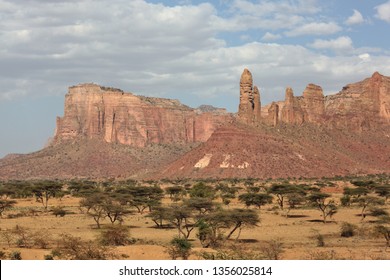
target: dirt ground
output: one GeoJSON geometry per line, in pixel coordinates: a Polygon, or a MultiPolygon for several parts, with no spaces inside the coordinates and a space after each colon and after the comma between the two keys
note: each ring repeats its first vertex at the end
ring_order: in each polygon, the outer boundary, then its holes
{"type": "MultiPolygon", "coordinates": [[[[372,236],[371,231],[373,218],[367,217],[363,222],[359,216],[360,208],[341,208],[325,225],[321,219],[321,212],[315,209],[299,209],[290,211],[288,219],[275,205],[265,205],[259,211],[261,222],[256,228],[243,228],[238,241],[229,241],[233,247],[235,245],[250,251],[255,254],[260,252],[262,247],[267,241],[276,240],[282,243],[283,251],[280,256],[281,259],[293,260],[316,259],[390,259],[390,249],[386,249],[386,243],[384,238],[372,236]],[[348,222],[356,225],[356,235],[347,239],[340,236],[340,227],[343,222],[348,222]],[[318,233],[322,235],[325,243],[325,247],[318,247],[316,237],[318,233]]],[[[45,213],[42,206],[34,198],[24,199],[19,199],[14,209],[4,213],[4,217],[0,219],[0,227],[1,231],[14,228],[17,224],[32,231],[42,232],[49,235],[51,240],[56,240],[62,233],[68,233],[80,237],[84,240],[95,240],[99,232],[93,219],[85,215],[79,208],[79,199],[65,195],[61,200],[57,199],[49,200],[49,206],[63,206],[69,214],[62,217],[56,217],[49,212],[45,213]],[[6,218],[6,214],[13,212],[21,212],[32,213],[31,208],[39,212],[34,215],[13,218],[6,218]]],[[[134,214],[124,218],[124,224],[130,228],[130,236],[140,241],[133,245],[116,247],[113,249],[120,259],[145,260],[155,260],[170,259],[164,248],[173,237],[177,236],[177,229],[173,228],[165,229],[158,229],[154,227],[154,223],[144,214],[134,214]]],[[[50,254],[51,249],[20,248],[9,247],[3,237],[0,241],[0,250],[5,252],[20,251],[23,260],[43,260],[45,255],[50,254]]],[[[191,233],[190,238],[193,248],[190,259],[201,259],[198,252],[214,250],[208,249],[203,249],[196,235],[196,229],[191,233]]],[[[234,201],[228,207],[233,208],[243,208],[242,204],[234,201]]],[[[102,226],[110,224],[109,219],[104,219],[102,226]]],[[[167,197],[163,203],[171,203],[167,197]]],[[[334,195],[339,195],[337,190],[334,195]]]]}

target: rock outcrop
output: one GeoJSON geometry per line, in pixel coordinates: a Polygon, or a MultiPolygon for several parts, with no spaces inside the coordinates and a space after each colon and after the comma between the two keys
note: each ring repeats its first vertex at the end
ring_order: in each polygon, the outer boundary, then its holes
{"type": "Polygon", "coordinates": [[[370,77],[360,82],[346,85],[338,94],[327,96],[325,99],[325,113],[327,118],[327,122],[334,128],[346,128],[361,131],[373,129],[376,129],[384,125],[390,125],[390,77],[386,77],[376,72],[370,77]]]}
{"type": "Polygon", "coordinates": [[[138,96],[116,89],[103,87],[95,84],[84,84],[70,87],[65,99],[65,108],[63,118],[58,117],[54,142],[70,139],[86,138],[103,140],[108,143],[119,143],[139,147],[143,147],[149,144],[156,143],[162,144],[203,142],[207,140],[218,126],[222,123],[226,123],[232,116],[225,111],[219,110],[212,110],[208,112],[203,112],[191,108],[182,104],[176,100],[138,96]]]}
{"type": "Polygon", "coordinates": [[[238,113],[238,117],[240,121],[246,124],[252,124],[256,123],[261,119],[261,115],[260,93],[257,86],[253,87],[253,80],[251,72],[245,68],[241,76],[240,83],[240,100],[238,113]]]}
{"type": "Polygon", "coordinates": [[[323,123],[323,119],[325,111],[324,97],[322,88],[320,86],[313,84],[308,84],[303,93],[303,97],[301,106],[303,110],[305,115],[304,117],[305,121],[312,123],[321,124],[323,123]]]}
{"type": "Polygon", "coordinates": [[[304,114],[302,109],[299,103],[299,99],[295,98],[293,92],[292,88],[288,87],[287,89],[286,87],[285,100],[284,105],[281,111],[281,115],[280,118],[282,122],[291,124],[295,124],[299,125],[303,123],[304,121],[304,114]]]}

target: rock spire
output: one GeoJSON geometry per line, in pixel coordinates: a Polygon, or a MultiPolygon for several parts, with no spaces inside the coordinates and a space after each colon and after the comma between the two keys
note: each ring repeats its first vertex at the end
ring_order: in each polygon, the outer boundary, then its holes
{"type": "Polygon", "coordinates": [[[260,121],[261,115],[260,111],[261,113],[260,93],[257,87],[253,87],[253,80],[251,72],[245,68],[241,76],[240,83],[240,101],[238,114],[239,120],[247,124],[252,124],[260,121]]]}

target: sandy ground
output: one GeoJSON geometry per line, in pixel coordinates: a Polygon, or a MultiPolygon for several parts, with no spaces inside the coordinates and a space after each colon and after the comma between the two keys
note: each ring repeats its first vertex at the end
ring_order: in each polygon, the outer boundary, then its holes
{"type": "MultiPolygon", "coordinates": [[[[338,213],[326,224],[321,222],[320,211],[313,209],[307,209],[291,210],[289,219],[285,217],[281,211],[270,206],[265,206],[259,211],[261,222],[256,228],[243,228],[239,240],[239,246],[258,254],[266,241],[278,239],[283,245],[282,259],[313,259],[329,257],[339,259],[390,259],[390,249],[386,250],[384,238],[376,238],[366,232],[373,226],[368,217],[363,223],[358,215],[360,208],[340,208],[338,213]],[[343,222],[348,222],[357,226],[357,233],[353,238],[340,238],[340,227],[343,222]],[[317,242],[314,237],[317,233],[324,235],[325,247],[317,247],[317,242]]],[[[56,217],[50,213],[39,212],[36,216],[30,216],[14,218],[0,218],[0,225],[1,231],[13,228],[17,225],[27,228],[32,231],[44,232],[49,234],[52,241],[58,238],[60,234],[67,233],[80,237],[84,240],[93,240],[100,234],[93,219],[80,212],[78,205],[79,198],[65,197],[60,200],[55,199],[49,200],[49,205],[62,205],[70,213],[63,217],[56,217]]],[[[114,250],[121,259],[150,260],[170,259],[163,246],[168,244],[171,239],[177,235],[177,229],[156,229],[152,221],[144,215],[134,214],[125,218],[124,224],[130,228],[130,237],[141,240],[141,242],[134,245],[116,247],[114,250]]],[[[19,248],[9,248],[5,240],[0,240],[0,250],[7,252],[15,250],[21,251],[22,259],[43,259],[45,255],[50,254],[51,249],[19,248]]],[[[16,206],[12,212],[28,211],[31,210],[42,211],[43,207],[32,198],[19,200],[16,206]]],[[[198,252],[203,250],[196,236],[196,229],[191,234],[190,238],[194,248],[190,259],[199,259],[198,252]]],[[[236,202],[229,206],[230,208],[243,207],[236,202]]],[[[111,224],[107,219],[101,224],[106,225],[111,224]]],[[[170,202],[166,198],[165,203],[170,202]]],[[[237,244],[231,241],[232,245],[237,244]]]]}

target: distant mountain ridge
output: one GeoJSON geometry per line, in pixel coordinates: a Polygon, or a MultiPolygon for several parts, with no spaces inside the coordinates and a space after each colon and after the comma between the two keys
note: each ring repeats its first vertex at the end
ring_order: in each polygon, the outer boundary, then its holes
{"type": "Polygon", "coordinates": [[[390,172],[390,78],[376,72],[365,80],[347,85],[337,94],[324,96],[321,86],[309,84],[301,96],[294,96],[292,88],[287,88],[285,99],[262,107],[260,89],[253,84],[252,74],[245,68],[240,81],[240,103],[237,114],[227,113],[225,109],[204,105],[194,109],[182,104],[177,100],[139,96],[117,89],[91,84],[83,84],[70,87],[65,99],[64,116],[57,118],[57,127],[51,144],[42,150],[28,155],[10,156],[0,160],[0,178],[70,178],[74,177],[93,178],[175,178],[190,177],[203,178],[252,177],[265,178],[288,177],[311,177],[390,172]]]}

